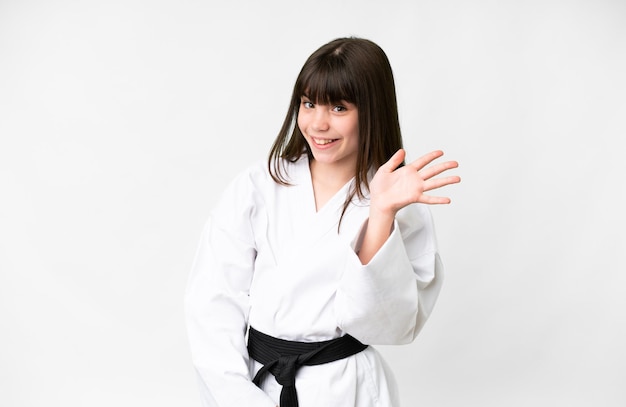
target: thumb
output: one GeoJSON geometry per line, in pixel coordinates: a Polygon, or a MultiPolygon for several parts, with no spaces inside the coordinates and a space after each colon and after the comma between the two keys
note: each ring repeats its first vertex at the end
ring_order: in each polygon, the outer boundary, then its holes
{"type": "Polygon", "coordinates": [[[404,149],[399,149],[386,163],[381,166],[382,169],[388,172],[393,172],[402,163],[405,158],[406,153],[404,149]]]}

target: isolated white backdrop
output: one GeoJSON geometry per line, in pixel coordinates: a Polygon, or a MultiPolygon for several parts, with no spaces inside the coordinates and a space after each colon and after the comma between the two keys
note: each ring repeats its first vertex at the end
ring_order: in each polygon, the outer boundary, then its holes
{"type": "Polygon", "coordinates": [[[614,0],[443,1],[243,1],[139,0],[87,1],[0,0],[0,405],[10,407],[43,406],[199,406],[182,315],[183,290],[202,224],[221,190],[239,169],[264,157],[282,121],[294,80],[305,58],[320,45],[339,36],[354,35],[372,39],[386,49],[395,71],[405,143],[411,158],[437,147],[459,162],[463,183],[448,189],[453,205],[433,208],[447,277],[437,309],[414,345],[381,348],[399,377],[404,406],[626,406],[626,243],[624,138],[626,129],[626,2],[614,0]]]}

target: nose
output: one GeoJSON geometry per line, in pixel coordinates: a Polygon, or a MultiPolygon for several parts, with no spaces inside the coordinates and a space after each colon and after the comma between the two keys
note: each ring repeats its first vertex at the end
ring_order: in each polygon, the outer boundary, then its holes
{"type": "Polygon", "coordinates": [[[325,131],[329,129],[328,113],[327,109],[323,108],[322,106],[318,106],[315,110],[312,120],[311,126],[314,131],[325,131]]]}

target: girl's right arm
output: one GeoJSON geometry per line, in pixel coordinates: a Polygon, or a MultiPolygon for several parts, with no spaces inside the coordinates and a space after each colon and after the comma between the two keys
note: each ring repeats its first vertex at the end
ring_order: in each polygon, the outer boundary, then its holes
{"type": "Polygon", "coordinates": [[[275,403],[260,389],[252,383],[249,368],[249,358],[245,339],[249,309],[249,289],[253,273],[256,250],[249,220],[249,211],[254,202],[248,198],[251,192],[246,189],[245,177],[240,177],[227,191],[205,226],[189,278],[185,298],[185,310],[189,341],[194,365],[199,377],[205,406],[216,407],[274,407],[275,403]]]}

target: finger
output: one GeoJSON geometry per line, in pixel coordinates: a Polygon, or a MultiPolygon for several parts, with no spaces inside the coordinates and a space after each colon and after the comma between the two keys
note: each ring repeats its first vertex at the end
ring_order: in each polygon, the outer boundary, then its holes
{"type": "Polygon", "coordinates": [[[424,155],[410,163],[408,166],[412,167],[416,170],[419,171],[431,162],[440,157],[444,154],[442,150],[436,150],[431,152],[424,155]]]}
{"type": "Polygon", "coordinates": [[[406,155],[405,150],[401,149],[399,149],[387,162],[380,167],[382,169],[385,171],[389,172],[393,172],[403,161],[406,155]]]}
{"type": "Polygon", "coordinates": [[[458,166],[458,162],[454,161],[446,161],[448,162],[441,163],[424,168],[422,170],[418,171],[422,179],[426,180],[431,178],[434,176],[438,175],[447,170],[459,167],[458,166]]]}
{"type": "Polygon", "coordinates": [[[447,185],[455,184],[460,182],[461,180],[459,176],[450,176],[448,177],[440,178],[424,181],[423,187],[423,191],[428,191],[443,187],[447,185]]]}
{"type": "Polygon", "coordinates": [[[433,205],[434,204],[447,204],[451,203],[450,197],[434,196],[426,195],[422,195],[419,200],[418,202],[420,203],[433,205]]]}

